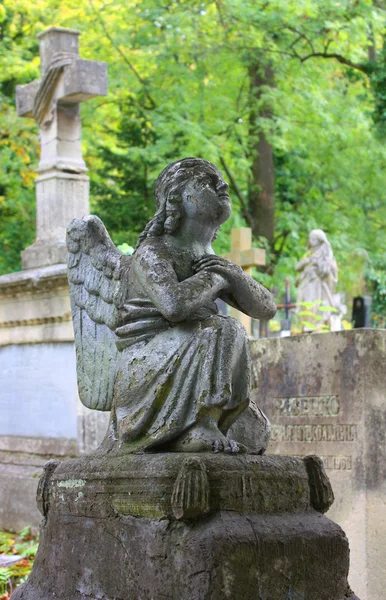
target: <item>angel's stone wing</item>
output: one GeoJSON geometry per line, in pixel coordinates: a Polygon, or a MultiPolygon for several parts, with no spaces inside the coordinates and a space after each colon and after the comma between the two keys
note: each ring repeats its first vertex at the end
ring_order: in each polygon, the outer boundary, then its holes
{"type": "Polygon", "coordinates": [[[119,289],[120,281],[121,260],[124,256],[115,246],[101,220],[94,215],[80,219],[75,219],[67,230],[68,264],[68,274],[76,349],[78,385],[79,395],[83,404],[89,408],[106,411],[111,409],[118,354],[113,333],[117,322],[118,311],[115,303],[119,289]]]}

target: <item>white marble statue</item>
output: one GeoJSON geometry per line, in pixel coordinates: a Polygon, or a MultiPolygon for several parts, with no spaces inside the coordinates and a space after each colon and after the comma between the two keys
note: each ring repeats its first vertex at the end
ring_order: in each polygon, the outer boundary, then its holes
{"type": "Polygon", "coordinates": [[[327,306],[339,309],[335,305],[334,292],[338,277],[337,263],[334,257],[332,248],[324,232],[318,228],[310,232],[308,242],[308,250],[305,256],[296,264],[296,270],[298,273],[296,284],[299,289],[297,302],[298,304],[297,312],[306,311],[322,317],[322,319],[317,319],[307,316],[306,320],[317,325],[328,324],[331,328],[331,317],[334,312],[324,311],[319,310],[321,306],[327,306]],[[313,303],[308,306],[303,303],[313,303]]]}

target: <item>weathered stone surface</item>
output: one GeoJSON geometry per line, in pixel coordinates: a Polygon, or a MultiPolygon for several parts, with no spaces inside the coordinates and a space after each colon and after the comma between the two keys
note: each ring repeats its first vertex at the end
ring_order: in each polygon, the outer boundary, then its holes
{"type": "Polygon", "coordinates": [[[385,505],[386,485],[386,330],[364,329],[318,335],[306,335],[280,339],[261,340],[251,343],[252,363],[254,376],[253,395],[271,420],[272,432],[268,453],[304,456],[311,452],[320,455],[333,486],[335,502],[327,515],[343,527],[350,541],[351,555],[350,583],[362,600],[378,600],[383,597],[386,586],[386,519],[385,505]]]}
{"type": "MultiPolygon", "coordinates": [[[[250,364],[246,332],[236,320],[217,315],[216,299],[220,298],[252,317],[270,318],[276,310],[271,295],[237,265],[213,254],[211,243],[219,226],[230,216],[230,204],[226,184],[216,167],[204,160],[188,158],[169,165],[158,177],[155,187],[156,213],[141,235],[132,258],[124,257],[114,246],[100,220],[95,217],[73,221],[68,231],[69,277],[77,354],[79,395],[86,407],[111,412],[108,434],[100,448],[89,456],[65,462],[49,461],[38,486],[37,504],[44,518],[38,554],[29,580],[13,594],[13,600],[86,599],[116,600],[165,598],[184,600],[211,598],[278,600],[297,597],[306,600],[343,600],[351,595],[347,585],[348,543],[342,530],[322,515],[334,498],[321,462],[315,456],[304,460],[288,457],[268,457],[240,453],[247,450],[226,434],[249,403],[250,364]]],[[[270,424],[253,404],[262,439],[254,442],[258,452],[264,452],[270,424]]],[[[44,92],[45,75],[36,97],[44,92]]]]}
{"type": "MultiPolygon", "coordinates": [[[[202,159],[186,158],[168,165],[159,175],[155,184],[156,213],[146,226],[131,257],[124,256],[114,245],[100,219],[94,216],[74,220],[68,228],[69,280],[76,346],[79,397],[85,406],[102,411],[112,410],[109,444],[124,444],[127,451],[134,452],[145,449],[190,452],[208,451],[236,453],[243,449],[227,433],[249,404],[250,365],[246,330],[234,319],[218,315],[216,300],[220,298],[254,318],[271,318],[276,310],[271,293],[230,260],[215,255],[211,244],[219,227],[231,214],[227,184],[216,166],[202,159]]],[[[262,439],[251,441],[259,453],[265,451],[270,425],[257,407],[254,414],[262,439]]]]}
{"type": "Polygon", "coordinates": [[[27,344],[45,342],[73,342],[74,337],[71,319],[71,311],[65,265],[54,265],[44,268],[18,272],[0,276],[0,346],[5,346],[13,344],[27,344]]]}
{"type": "Polygon", "coordinates": [[[155,454],[127,454],[123,448],[107,452],[101,447],[94,454],[59,464],[50,477],[48,483],[48,504],[58,511],[67,511],[70,507],[75,514],[99,517],[117,513],[142,517],[174,518],[173,495],[180,474],[187,460],[198,459],[205,469],[209,484],[209,507],[205,512],[220,510],[233,510],[250,514],[256,513],[301,512],[306,511],[312,506],[308,473],[304,461],[290,457],[263,457],[248,455],[233,457],[223,454],[218,455],[207,453],[187,455],[183,453],[155,454]],[[66,501],[63,505],[62,494],[66,489],[66,501]]]}
{"type": "Polygon", "coordinates": [[[46,482],[47,516],[42,528],[41,542],[32,573],[27,581],[12,595],[12,600],[90,600],[128,600],[164,598],[170,600],[201,600],[205,598],[239,600],[282,600],[287,597],[305,600],[344,600],[350,597],[347,586],[348,546],[346,537],[339,527],[311,508],[307,469],[302,460],[287,457],[231,456],[202,453],[191,456],[206,465],[209,487],[209,514],[198,520],[176,520],[171,509],[173,489],[186,457],[180,454],[121,455],[117,452],[108,458],[101,453],[57,465],[46,482]]]}
{"type": "MultiPolygon", "coordinates": [[[[23,272],[0,276],[0,372],[2,387],[0,391],[0,433],[7,439],[14,437],[40,441],[42,435],[49,448],[51,437],[75,444],[78,435],[78,452],[94,450],[101,438],[101,428],[106,429],[106,415],[90,415],[85,408],[80,411],[76,387],[74,340],[67,279],[65,234],[68,223],[75,217],[81,217],[88,213],[89,178],[84,174],[87,170],[82,157],[79,102],[107,92],[107,69],[105,63],[81,60],[78,54],[78,31],[59,28],[51,28],[40,35],[41,79],[25,86],[19,86],[17,92],[17,106],[19,115],[36,118],[40,125],[41,152],[38,177],[36,181],[37,207],[37,233],[35,243],[22,253],[23,272]]],[[[26,448],[19,450],[0,451],[0,528],[19,529],[37,522],[38,516],[35,505],[36,478],[47,459],[56,455],[50,450],[37,456],[26,448]]]]}
{"type": "Polygon", "coordinates": [[[107,95],[107,66],[105,62],[92,61],[80,59],[77,59],[65,70],[63,80],[63,96],[62,103],[77,103],[82,102],[94,97],[107,95]]]}
{"type": "Polygon", "coordinates": [[[0,398],[0,409],[2,417],[0,424],[0,435],[36,437],[63,438],[76,439],[77,432],[76,425],[76,406],[77,398],[75,368],[69,369],[75,362],[73,343],[43,343],[32,347],[25,345],[11,345],[0,348],[0,372],[2,387],[0,398]],[[17,396],[17,405],[12,401],[17,396]]]}
{"type": "Polygon", "coordinates": [[[253,515],[248,517],[230,512],[220,512],[195,525],[134,517],[115,517],[107,521],[67,516],[51,517],[41,536],[50,551],[36,558],[34,570],[28,581],[14,592],[11,600],[95,600],[149,600],[153,599],[182,600],[224,599],[235,600],[281,600],[285,598],[300,598],[304,600],[346,600],[346,578],[348,563],[347,541],[342,531],[324,517],[315,513],[308,513],[300,517],[293,515],[253,515]],[[90,550],[103,547],[103,554],[90,550]]]}
{"type": "Polygon", "coordinates": [[[228,432],[228,437],[236,440],[247,448],[250,453],[263,454],[268,446],[270,436],[271,428],[269,421],[265,415],[252,399],[248,407],[239,417],[231,427],[228,432]]]}
{"type": "Polygon", "coordinates": [[[67,261],[67,252],[65,240],[68,223],[75,217],[81,217],[89,213],[89,177],[83,174],[61,172],[58,169],[43,173],[35,180],[37,204],[37,228],[36,241],[22,252],[23,269],[34,269],[50,265],[58,265],[67,261]]]}
{"type": "Polygon", "coordinates": [[[34,101],[36,93],[39,88],[40,81],[36,80],[28,84],[17,86],[18,92],[16,96],[16,106],[18,115],[24,117],[28,117],[32,118],[33,116],[34,101]]]}
{"type": "Polygon", "coordinates": [[[81,32],[73,29],[58,27],[51,27],[37,35],[39,42],[39,51],[41,63],[41,72],[43,76],[47,72],[53,56],[58,53],[67,52],[77,57],[79,50],[79,37],[81,32]]]}
{"type": "Polygon", "coordinates": [[[95,96],[107,94],[107,67],[105,63],[82,60],[78,54],[78,41],[79,31],[52,27],[40,34],[39,41],[41,64],[41,79],[24,86],[17,86],[17,109],[20,116],[35,118],[40,126],[40,140],[41,152],[38,170],[40,174],[36,181],[37,211],[37,224],[36,241],[22,253],[22,262],[24,270],[66,262],[65,230],[68,224],[73,218],[88,214],[89,179],[85,174],[87,169],[82,157],[81,138],[81,124],[79,103],[95,96]]]}
{"type": "Polygon", "coordinates": [[[75,354],[66,268],[63,264],[0,276],[0,528],[17,531],[29,525],[38,527],[40,520],[35,501],[37,481],[44,463],[49,459],[57,456],[63,458],[94,450],[99,444],[107,429],[108,415],[89,411],[77,399],[75,354]]]}
{"type": "Polygon", "coordinates": [[[210,511],[210,487],[208,478],[207,469],[203,461],[196,457],[188,457],[182,464],[179,472],[175,481],[171,498],[171,505],[173,514],[176,519],[194,519],[202,517],[210,511]]]}
{"type": "Polygon", "coordinates": [[[39,438],[23,437],[15,436],[0,436],[0,529],[4,529],[17,532],[27,526],[31,526],[36,530],[40,527],[41,517],[36,506],[36,491],[38,481],[48,457],[55,457],[59,460],[65,460],[77,454],[77,445],[75,440],[66,440],[55,438],[39,438]]]}
{"type": "Polygon", "coordinates": [[[0,467],[0,528],[4,530],[17,532],[21,531],[24,527],[31,526],[37,533],[41,520],[41,516],[36,506],[36,489],[38,480],[41,475],[44,463],[48,457],[41,458],[41,465],[29,465],[27,459],[27,464],[23,464],[22,457],[13,455],[6,458],[2,452],[0,467]],[[9,461],[5,463],[5,458],[9,461]]]}

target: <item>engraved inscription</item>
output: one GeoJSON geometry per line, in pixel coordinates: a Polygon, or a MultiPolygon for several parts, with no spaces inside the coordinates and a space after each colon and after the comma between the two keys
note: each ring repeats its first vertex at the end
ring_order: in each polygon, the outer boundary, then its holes
{"type": "MultiPolygon", "coordinates": [[[[326,470],[341,470],[352,471],[352,456],[348,456],[338,455],[337,456],[331,455],[325,455],[320,457],[326,470]]],[[[307,455],[303,454],[301,455],[297,454],[292,456],[302,459],[307,455]]]]}
{"type": "Polygon", "coordinates": [[[323,456],[319,457],[323,460],[324,467],[328,470],[343,470],[352,471],[352,456],[343,456],[339,455],[337,456],[323,456]]]}
{"type": "Polygon", "coordinates": [[[274,416],[285,417],[300,417],[307,416],[336,417],[340,411],[339,397],[335,395],[328,395],[324,396],[273,398],[273,412],[274,416]]]}
{"type": "Polygon", "coordinates": [[[309,443],[320,442],[354,442],[357,438],[357,426],[354,424],[329,424],[307,425],[302,424],[280,425],[271,425],[271,441],[276,442],[305,442],[309,443]]]}

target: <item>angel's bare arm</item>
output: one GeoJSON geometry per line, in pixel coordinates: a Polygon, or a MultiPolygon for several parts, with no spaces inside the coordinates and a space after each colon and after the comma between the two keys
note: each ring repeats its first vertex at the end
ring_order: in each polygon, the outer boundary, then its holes
{"type": "Polygon", "coordinates": [[[229,282],[229,289],[222,292],[221,297],[224,301],[230,304],[239,310],[253,318],[264,319],[271,319],[275,314],[277,310],[272,295],[267,289],[245,273],[242,268],[227,259],[214,255],[208,255],[196,262],[196,269],[198,273],[216,273],[223,276],[229,282]]]}
{"type": "Polygon", "coordinates": [[[197,320],[217,313],[215,301],[229,286],[228,282],[219,273],[200,272],[181,282],[179,281],[170,261],[160,255],[152,246],[148,245],[140,250],[134,257],[133,267],[145,293],[168,321],[179,322],[187,320],[197,320]]]}

